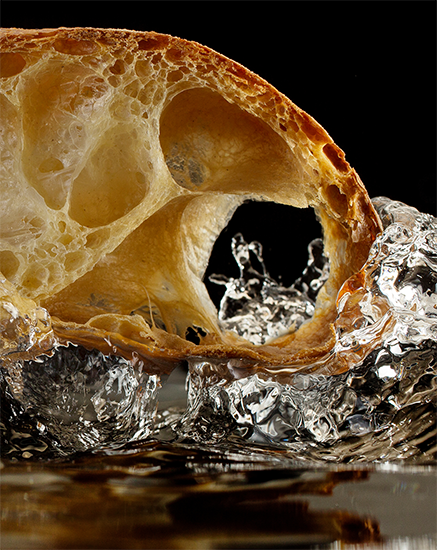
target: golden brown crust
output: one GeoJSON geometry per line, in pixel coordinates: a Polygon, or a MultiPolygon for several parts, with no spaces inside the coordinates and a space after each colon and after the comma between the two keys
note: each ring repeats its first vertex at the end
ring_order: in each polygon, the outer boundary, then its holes
{"type": "Polygon", "coordinates": [[[12,162],[2,184],[10,195],[11,228],[18,217],[25,221],[26,233],[19,244],[8,233],[3,240],[2,270],[22,295],[45,307],[53,317],[53,329],[61,339],[90,343],[103,351],[109,338],[127,353],[182,359],[194,355],[213,357],[244,357],[255,363],[306,365],[322,360],[332,347],[336,297],[343,282],[360,269],[381,226],[363,184],[338,147],[321,126],[268,83],[244,67],[200,44],[157,33],[110,29],[64,28],[35,30],[7,29],[0,30],[1,73],[4,125],[11,128],[4,145],[11,157],[20,156],[22,170],[12,162]],[[247,198],[315,208],[324,230],[325,250],[330,259],[330,277],[318,297],[316,314],[311,322],[265,346],[256,347],[219,331],[215,311],[201,280],[214,240],[238,205],[247,198]],[[185,329],[192,325],[202,326],[208,334],[199,347],[184,340],[185,329]],[[57,134],[60,145],[47,156],[43,151],[57,134]]]}

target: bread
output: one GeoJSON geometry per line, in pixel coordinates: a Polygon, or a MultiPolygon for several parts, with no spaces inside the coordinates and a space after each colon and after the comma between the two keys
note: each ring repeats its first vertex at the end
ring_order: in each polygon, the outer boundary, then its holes
{"type": "MultiPolygon", "coordinates": [[[[333,322],[336,315],[336,296],[344,281],[361,269],[381,225],[361,180],[324,129],[271,85],[239,64],[197,43],[153,32],[84,28],[35,30],[1,29],[1,196],[0,259],[5,289],[2,303],[13,302],[12,295],[21,297],[22,316],[29,307],[48,311],[50,327],[57,339],[129,357],[139,357],[148,365],[163,367],[188,358],[233,358],[241,368],[300,368],[321,362],[334,346],[333,322]],[[318,295],[315,316],[296,331],[258,347],[231,333],[222,333],[217,320],[217,312],[202,281],[213,244],[238,206],[246,199],[275,202],[299,208],[313,207],[323,229],[325,252],[330,258],[330,277],[318,295]],[[199,345],[186,340],[188,328],[202,328],[199,345]]],[[[289,254],[298,235],[286,235],[283,252],[289,254]]]]}

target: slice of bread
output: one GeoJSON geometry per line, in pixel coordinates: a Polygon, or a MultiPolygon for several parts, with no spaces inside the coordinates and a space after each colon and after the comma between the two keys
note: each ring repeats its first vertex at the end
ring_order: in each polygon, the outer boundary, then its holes
{"type": "MultiPolygon", "coordinates": [[[[0,30],[1,204],[0,247],[1,273],[23,302],[48,310],[52,329],[60,340],[131,357],[133,353],[161,368],[165,364],[191,357],[230,358],[241,360],[241,365],[314,365],[329,353],[334,343],[332,324],[336,316],[336,298],[341,285],[361,268],[381,225],[363,184],[338,147],[321,126],[268,83],[239,64],[197,43],[153,32],[84,28],[36,30],[8,29],[0,30]],[[300,208],[313,207],[323,229],[325,253],[330,259],[330,277],[318,295],[316,311],[312,319],[297,330],[263,346],[254,346],[233,334],[220,331],[215,308],[202,281],[214,242],[236,209],[246,199],[275,202],[300,208]],[[201,343],[195,344],[185,338],[189,327],[201,328],[201,343]]],[[[293,254],[293,242],[306,235],[283,235],[284,254],[293,254]]]]}

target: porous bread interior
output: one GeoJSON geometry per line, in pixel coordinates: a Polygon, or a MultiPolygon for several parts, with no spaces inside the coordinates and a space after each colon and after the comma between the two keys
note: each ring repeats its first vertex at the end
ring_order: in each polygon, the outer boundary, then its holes
{"type": "MultiPolygon", "coordinates": [[[[120,350],[137,351],[143,355],[183,358],[189,355],[245,356],[271,363],[310,362],[330,350],[336,295],[342,283],[360,269],[381,226],[362,183],[331,138],[315,121],[259,77],[221,55],[195,43],[154,33],[91,29],[62,29],[37,31],[3,30],[0,36],[2,56],[0,107],[1,127],[1,271],[20,293],[49,311],[55,331],[64,339],[104,349],[109,338],[120,350]],[[315,318],[295,332],[258,348],[219,329],[216,312],[202,280],[214,242],[236,209],[246,199],[277,202],[295,207],[314,207],[324,230],[325,252],[330,256],[330,279],[319,294],[315,318]],[[184,339],[188,327],[201,327],[206,334],[198,346],[184,339]]],[[[297,236],[285,236],[289,248],[297,236]]]]}

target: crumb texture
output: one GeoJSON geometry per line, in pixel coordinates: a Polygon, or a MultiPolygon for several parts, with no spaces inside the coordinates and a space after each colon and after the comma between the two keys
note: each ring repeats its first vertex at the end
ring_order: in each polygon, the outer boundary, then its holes
{"type": "MultiPolygon", "coordinates": [[[[110,332],[123,316],[136,340],[159,339],[160,331],[183,338],[193,325],[222,343],[214,307],[201,281],[215,240],[243,199],[271,201],[297,207],[315,207],[324,230],[326,250],[331,260],[331,277],[320,297],[316,323],[331,311],[340,285],[361,267],[380,225],[361,182],[323,128],[270,85],[241,66],[198,44],[154,33],[89,29],[1,30],[0,100],[1,190],[0,265],[3,276],[26,298],[45,308],[61,323],[94,326],[110,332]]],[[[326,329],[317,342],[310,345],[326,344],[326,329]]]]}

